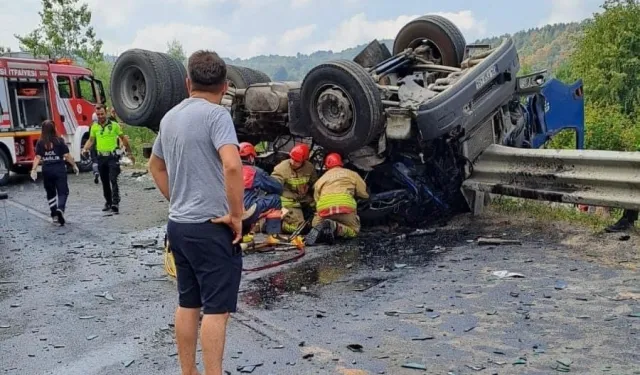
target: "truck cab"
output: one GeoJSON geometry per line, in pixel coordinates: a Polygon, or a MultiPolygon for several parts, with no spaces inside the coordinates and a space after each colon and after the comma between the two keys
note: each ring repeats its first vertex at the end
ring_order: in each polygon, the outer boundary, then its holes
{"type": "Polygon", "coordinates": [[[55,123],[58,134],[65,139],[72,155],[78,162],[81,169],[90,169],[90,162],[81,158],[81,148],[88,138],[88,134],[96,104],[105,102],[106,98],[102,82],[94,78],[91,70],[75,65],[70,59],[50,60],[37,59],[23,53],[14,53],[0,57],[0,185],[6,184],[9,179],[9,172],[26,173],[31,169],[35,154],[35,146],[40,135],[41,122],[50,118],[55,123]]]}

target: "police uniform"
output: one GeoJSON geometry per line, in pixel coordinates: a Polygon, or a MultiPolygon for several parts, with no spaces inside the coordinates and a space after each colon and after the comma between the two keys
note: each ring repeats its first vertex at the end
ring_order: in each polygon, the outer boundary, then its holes
{"type": "Polygon", "coordinates": [[[69,153],[69,149],[64,140],[58,137],[53,140],[52,144],[46,145],[41,141],[38,141],[36,145],[36,155],[40,156],[42,163],[42,167],[43,183],[51,213],[52,219],[57,219],[60,224],[64,224],[64,214],[69,193],[66,164],[64,159],[64,155],[69,153]]]}
{"type": "Polygon", "coordinates": [[[119,136],[124,135],[119,124],[113,121],[107,120],[106,124],[103,126],[96,122],[92,124],[90,131],[90,135],[95,141],[98,165],[98,170],[103,188],[103,192],[106,203],[103,210],[106,211],[111,209],[117,212],[120,199],[118,181],[118,177],[121,171],[119,162],[118,145],[119,136]]]}

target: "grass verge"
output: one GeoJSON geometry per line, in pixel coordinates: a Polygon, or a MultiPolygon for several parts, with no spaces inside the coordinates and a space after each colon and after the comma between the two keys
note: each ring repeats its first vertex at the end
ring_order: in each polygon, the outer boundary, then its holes
{"type": "Polygon", "coordinates": [[[525,215],[543,221],[560,221],[578,224],[588,227],[595,231],[600,231],[612,224],[621,216],[623,210],[617,209],[612,209],[610,215],[604,215],[596,212],[592,213],[579,211],[574,205],[556,205],[544,202],[500,196],[493,199],[490,207],[493,211],[509,215],[525,215]]]}

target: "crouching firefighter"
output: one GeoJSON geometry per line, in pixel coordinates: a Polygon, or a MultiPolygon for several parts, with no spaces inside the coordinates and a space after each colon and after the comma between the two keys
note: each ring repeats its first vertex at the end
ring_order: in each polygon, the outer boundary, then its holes
{"type": "Polygon", "coordinates": [[[314,197],[316,201],[316,213],[312,222],[313,227],[305,239],[306,245],[314,245],[321,237],[325,242],[332,243],[335,237],[344,238],[355,238],[360,232],[360,222],[357,212],[357,205],[356,198],[365,199],[369,198],[365,182],[356,172],[342,167],[343,165],[341,155],[332,153],[326,156],[324,165],[327,170],[314,185],[314,197]]]}
{"type": "Polygon", "coordinates": [[[313,209],[314,204],[314,200],[310,189],[316,181],[318,177],[314,167],[312,163],[308,161],[310,153],[309,145],[304,144],[298,144],[292,148],[289,154],[290,158],[276,165],[272,173],[272,177],[279,181],[283,186],[283,191],[281,199],[282,207],[288,211],[283,220],[282,229],[283,233],[294,233],[305,221],[304,210],[313,209]]]}
{"type": "Polygon", "coordinates": [[[246,142],[242,142],[239,146],[239,152],[243,165],[244,197],[243,201],[245,212],[243,219],[243,235],[249,233],[254,224],[260,219],[262,215],[273,209],[280,210],[281,206],[280,196],[282,193],[282,185],[262,169],[253,165],[257,156],[254,146],[246,142]]]}

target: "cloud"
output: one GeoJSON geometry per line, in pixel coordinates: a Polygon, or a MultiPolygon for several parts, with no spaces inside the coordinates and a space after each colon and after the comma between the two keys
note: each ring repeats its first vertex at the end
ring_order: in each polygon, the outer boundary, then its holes
{"type": "MultiPolygon", "coordinates": [[[[401,15],[393,19],[370,21],[364,13],[359,13],[341,23],[330,35],[325,41],[309,45],[304,51],[308,53],[319,50],[327,50],[340,51],[350,47],[369,42],[374,39],[394,39],[399,30],[406,24],[420,15],[401,15]]],[[[465,10],[458,12],[443,12],[433,13],[447,18],[458,26],[467,39],[472,40],[478,37],[486,35],[486,29],[485,22],[477,20],[471,11],[465,10]]]]}
{"type": "Polygon", "coordinates": [[[277,53],[285,55],[291,55],[296,54],[299,50],[299,42],[305,41],[309,39],[317,28],[317,25],[313,24],[310,24],[285,31],[280,38],[277,44],[277,53]]]}
{"type": "Polygon", "coordinates": [[[181,42],[187,55],[197,50],[204,49],[214,50],[223,56],[234,58],[246,58],[268,52],[269,43],[267,38],[263,36],[251,37],[247,43],[237,43],[227,32],[208,26],[202,26],[178,23],[164,25],[154,25],[138,30],[132,42],[124,44],[111,43],[105,40],[104,51],[113,54],[119,54],[130,48],[140,48],[148,50],[163,52],[167,50],[167,42],[176,39],[181,42]]]}
{"type": "Polygon", "coordinates": [[[291,6],[295,8],[305,7],[311,3],[311,0],[291,0],[291,6]]]}
{"type": "Polygon", "coordinates": [[[40,0],[22,0],[20,1],[11,1],[3,2],[2,7],[2,11],[0,11],[0,46],[9,47],[13,50],[17,51],[19,45],[18,41],[13,34],[23,35],[27,34],[38,26],[40,18],[35,9],[39,9],[40,5],[40,0]]]}
{"type": "Polygon", "coordinates": [[[564,23],[580,21],[590,16],[586,2],[583,0],[551,0],[551,10],[549,16],[538,25],[540,27],[549,24],[564,23]]]}

